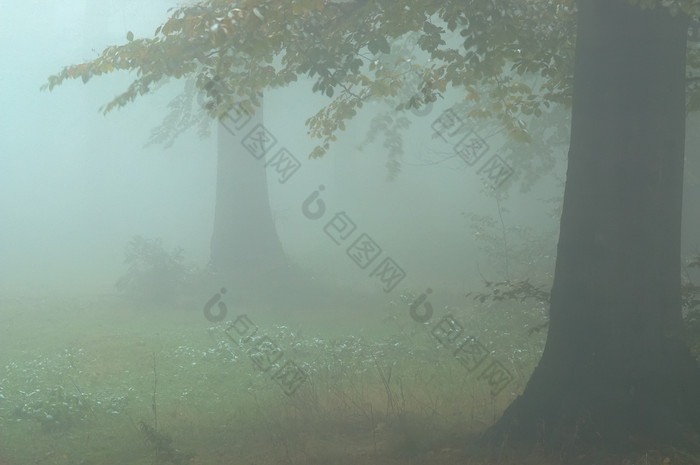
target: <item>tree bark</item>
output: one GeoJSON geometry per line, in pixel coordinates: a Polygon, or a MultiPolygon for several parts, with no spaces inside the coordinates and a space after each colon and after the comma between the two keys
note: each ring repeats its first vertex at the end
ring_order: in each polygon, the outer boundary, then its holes
{"type": "Polygon", "coordinates": [[[594,445],[614,449],[634,449],[679,443],[686,432],[700,426],[700,372],[683,341],[680,296],[680,240],[685,124],[685,69],[687,17],[670,15],[667,9],[642,10],[625,0],[580,0],[579,4],[570,150],[555,273],[551,297],[549,334],[543,355],[523,394],[510,406],[489,434],[495,440],[511,439],[577,453],[594,445]]]}
{"type": "Polygon", "coordinates": [[[242,119],[240,128],[230,119],[218,124],[218,159],[215,214],[211,247],[210,266],[213,271],[228,280],[227,286],[240,289],[263,288],[271,283],[264,283],[272,275],[278,276],[287,266],[286,257],[277,234],[270,207],[265,162],[265,150],[260,147],[257,136],[246,139],[258,124],[263,123],[262,105],[249,118],[242,119]]]}

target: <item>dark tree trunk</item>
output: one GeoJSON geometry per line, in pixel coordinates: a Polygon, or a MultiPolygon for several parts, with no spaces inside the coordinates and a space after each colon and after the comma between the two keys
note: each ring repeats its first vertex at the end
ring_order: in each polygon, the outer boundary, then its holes
{"type": "Polygon", "coordinates": [[[700,378],[697,366],[683,342],[680,297],[680,237],[685,126],[685,66],[687,21],[682,15],[672,17],[666,9],[643,10],[626,0],[581,0],[579,8],[570,153],[555,274],[551,297],[549,334],[543,356],[525,390],[490,431],[491,438],[526,442],[557,448],[570,446],[569,452],[594,445],[621,449],[678,443],[685,433],[700,426],[700,378]]]}
{"type": "Polygon", "coordinates": [[[256,112],[246,124],[239,129],[231,120],[218,124],[218,159],[215,214],[211,248],[210,265],[213,271],[227,278],[229,287],[241,289],[256,287],[263,289],[267,285],[264,281],[286,269],[286,258],[276,231],[270,208],[264,155],[257,151],[261,145],[255,143],[256,138],[248,139],[248,148],[241,143],[254,127],[263,121],[262,108],[257,108],[256,112]]]}

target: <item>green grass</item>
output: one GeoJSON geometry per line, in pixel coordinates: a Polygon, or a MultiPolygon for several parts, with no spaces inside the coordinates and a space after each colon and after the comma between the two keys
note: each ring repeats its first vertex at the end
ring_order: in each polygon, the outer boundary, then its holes
{"type": "Polygon", "coordinates": [[[115,298],[90,299],[8,299],[0,303],[0,465],[31,464],[182,464],[203,465],[226,464],[442,464],[473,463],[466,439],[490,426],[514,397],[520,393],[541,352],[544,334],[528,335],[528,328],[541,323],[543,314],[505,306],[478,307],[466,298],[463,306],[436,311],[432,325],[448,312],[513,374],[515,380],[497,396],[491,396],[488,384],[466,369],[430,333],[432,326],[413,323],[405,305],[381,301],[354,310],[348,301],[337,308],[291,313],[250,308],[230,309],[230,318],[245,312],[264,334],[284,351],[284,358],[302,367],[308,378],[292,395],[286,395],[276,381],[253,364],[245,347],[225,337],[226,323],[211,325],[199,310],[147,311],[134,309],[115,298]]]}

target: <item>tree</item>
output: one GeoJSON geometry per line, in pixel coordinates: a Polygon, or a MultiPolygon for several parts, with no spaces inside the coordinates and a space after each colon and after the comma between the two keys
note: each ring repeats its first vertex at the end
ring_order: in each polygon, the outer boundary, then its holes
{"type": "MultiPolygon", "coordinates": [[[[249,290],[257,286],[269,288],[269,283],[264,282],[271,277],[287,279],[288,264],[272,218],[269,201],[265,159],[267,147],[263,146],[256,140],[253,146],[244,146],[244,137],[254,126],[264,124],[262,98],[257,96],[245,105],[238,105],[216,125],[217,149],[217,170],[215,214],[212,236],[209,269],[218,274],[232,287],[249,290]]],[[[203,110],[216,107],[220,99],[231,91],[216,76],[203,84],[203,89],[197,89],[192,78],[186,79],[184,91],[170,102],[168,114],[161,125],[153,129],[149,143],[170,146],[181,133],[192,126],[198,126],[201,137],[209,135],[211,122],[203,110]]]]}
{"type": "Polygon", "coordinates": [[[430,103],[450,88],[463,89],[466,99],[475,105],[468,116],[495,119],[514,139],[528,140],[527,120],[552,104],[573,104],[570,152],[547,345],[543,357],[527,387],[489,434],[494,441],[544,445],[548,449],[570,453],[596,446],[630,449],[681,444],[687,433],[700,431],[700,401],[692,395],[700,390],[698,368],[682,339],[679,250],[685,111],[700,108],[697,79],[686,80],[686,72],[700,71],[700,49],[685,47],[689,16],[700,11],[698,0],[580,0],[576,5],[569,0],[414,1],[339,2],[320,0],[293,2],[262,0],[237,3],[212,0],[177,9],[152,39],[141,39],[110,48],[92,62],[70,66],[48,80],[49,89],[68,78],[88,78],[115,69],[137,70],[138,76],[128,90],[107,105],[106,110],[129,102],[165,76],[196,75],[199,88],[214,76],[223,76],[231,91],[209,113],[215,119],[269,87],[283,86],[305,74],[315,80],[312,90],[325,93],[333,101],[307,121],[311,135],[322,140],[311,156],[321,156],[345,124],[368,99],[396,99],[404,82],[394,63],[382,59],[396,39],[415,32],[422,54],[416,69],[421,78],[410,97],[395,106],[398,112],[430,103]]]}
{"type": "Polygon", "coordinates": [[[581,445],[600,437],[612,447],[650,446],[661,441],[680,441],[683,429],[697,431],[700,426],[700,371],[683,343],[680,295],[680,229],[685,130],[686,33],[688,17],[661,9],[643,10],[627,3],[595,0],[579,3],[572,125],[568,170],[550,312],[550,328],[544,354],[523,395],[510,406],[495,430],[542,440],[581,445]]]}
{"type": "MultiPolygon", "coordinates": [[[[240,135],[231,132],[229,125],[219,123],[217,130],[217,177],[215,214],[211,244],[210,265],[211,270],[224,276],[231,286],[240,289],[260,288],[270,284],[265,278],[272,275],[279,279],[284,277],[287,267],[286,258],[274,224],[269,202],[267,183],[267,174],[264,161],[253,156],[242,147],[240,135]]],[[[251,116],[262,123],[262,108],[260,105],[251,116]]]]}

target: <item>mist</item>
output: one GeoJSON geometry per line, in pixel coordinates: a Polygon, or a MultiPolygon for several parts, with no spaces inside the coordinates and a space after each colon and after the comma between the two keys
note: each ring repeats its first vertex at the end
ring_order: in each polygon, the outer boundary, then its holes
{"type": "MultiPolygon", "coordinates": [[[[139,76],[118,70],[88,79],[68,79],[50,90],[41,88],[64,67],[93,61],[107,48],[150,37],[181,4],[170,0],[32,0],[23,2],[0,0],[0,90],[0,368],[0,464],[51,463],[217,464],[249,459],[250,463],[370,463],[457,463],[465,458],[462,439],[494,424],[510,403],[521,397],[545,347],[569,150],[571,106],[554,104],[509,132],[494,118],[477,117],[488,106],[450,84],[433,103],[398,111],[395,102],[411,93],[410,73],[431,62],[410,34],[391,44],[386,63],[406,63],[405,82],[395,99],[368,98],[320,158],[310,156],[323,141],[310,137],[310,119],[333,102],[332,91],[312,91],[317,80],[301,73],[295,82],[260,93],[262,105],[243,129],[231,130],[238,106],[213,121],[206,112],[217,93],[190,76],[166,79],[122,107],[101,111],[139,76]],[[235,140],[236,181],[226,183],[222,136],[235,140]],[[182,113],[192,110],[192,124],[182,130],[168,118],[182,113]],[[250,178],[268,183],[258,190],[236,190],[250,178]],[[255,130],[267,131],[262,153],[255,153],[255,130]],[[176,135],[155,142],[166,127],[176,135]],[[184,96],[193,104],[175,105],[184,96]]],[[[698,114],[687,118],[682,243],[683,283],[697,282],[700,239],[698,114]]],[[[543,78],[537,73],[517,74],[513,65],[506,77],[536,88],[543,78]]],[[[687,325],[697,324],[693,311],[683,306],[687,325]]],[[[444,36],[459,46],[464,39],[452,30],[444,36]]]]}
{"type": "MultiPolygon", "coordinates": [[[[131,76],[127,73],[95,77],[87,85],[75,80],[49,92],[38,91],[49,76],[67,65],[94,58],[105,46],[126,41],[127,32],[149,37],[166,16],[170,2],[155,2],[145,8],[137,2],[95,2],[45,3],[30,2],[4,6],[14,20],[1,30],[4,62],[2,106],[13,110],[2,114],[2,215],[4,224],[2,293],[11,295],[112,293],[115,280],[124,270],[124,246],[135,235],[162,239],[168,247],[182,247],[187,259],[203,266],[208,262],[215,194],[216,152],[215,133],[203,139],[192,129],[179,136],[171,148],[147,144],[151,130],[163,121],[169,101],[183,90],[183,80],[174,80],[123,108],[103,115],[98,110],[129,85],[131,76]]],[[[302,83],[265,94],[265,126],[304,164],[293,181],[282,185],[270,175],[270,202],[278,233],[287,253],[310,272],[331,273],[333,280],[374,291],[364,275],[352,266],[301,213],[302,200],[320,184],[327,184],[335,208],[351,215],[357,224],[406,266],[419,288],[430,281],[461,292],[479,281],[479,274],[504,272],[490,269],[488,257],[481,254],[466,214],[498,216],[498,207],[492,192],[485,191],[474,169],[449,152],[451,146],[436,140],[431,124],[452,103],[447,99],[437,102],[425,116],[413,116],[399,175],[388,181],[387,150],[379,141],[362,145],[372,123],[372,105],[343,132],[327,157],[307,159],[315,144],[303,123],[329,100],[309,92],[310,82],[302,83]]],[[[511,196],[503,227],[541,225],[543,218],[555,227],[557,219],[542,215],[537,199],[551,194],[539,193],[528,196],[511,196]]],[[[494,154],[507,141],[498,135],[488,140],[494,154]]],[[[558,151],[560,177],[565,146],[558,151]]]]}

